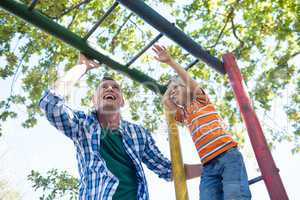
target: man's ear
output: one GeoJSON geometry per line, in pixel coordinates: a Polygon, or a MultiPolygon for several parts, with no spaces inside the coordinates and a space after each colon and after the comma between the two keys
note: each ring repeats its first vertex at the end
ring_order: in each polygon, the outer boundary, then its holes
{"type": "Polygon", "coordinates": [[[123,95],[121,95],[121,107],[123,107],[125,103],[125,101],[123,97],[123,95]]]}

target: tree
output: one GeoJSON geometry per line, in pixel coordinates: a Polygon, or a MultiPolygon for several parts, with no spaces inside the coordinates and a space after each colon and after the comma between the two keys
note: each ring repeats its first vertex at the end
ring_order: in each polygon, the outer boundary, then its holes
{"type": "MultiPolygon", "coordinates": [[[[177,3],[173,0],[147,0],[148,4],[157,8],[163,14],[165,10],[173,16],[176,25],[198,42],[213,55],[220,58],[223,52],[233,51],[240,64],[243,76],[254,104],[257,110],[263,110],[264,114],[271,115],[271,106],[275,98],[286,97],[290,99],[283,107],[290,122],[286,130],[276,126],[270,127],[264,127],[266,135],[273,138],[268,143],[286,141],[293,142],[294,146],[293,152],[300,152],[300,72],[299,65],[296,60],[300,53],[300,7],[294,0],[275,0],[271,1],[235,0],[224,1],[218,0],[191,0],[184,3],[177,3]]],[[[61,68],[66,71],[76,63],[78,52],[69,46],[51,36],[0,9],[0,57],[2,65],[0,69],[0,77],[4,80],[11,80],[10,95],[0,102],[0,127],[8,119],[18,117],[19,107],[26,106],[27,118],[22,124],[25,128],[33,127],[37,122],[38,117],[41,113],[37,105],[43,91],[55,81],[61,68]]],[[[93,35],[93,41],[99,46],[127,61],[155,35],[142,20],[123,7],[118,7],[93,35]]],[[[38,2],[36,9],[77,34],[83,36],[113,2],[112,0],[66,0],[56,1],[44,0],[38,2]]],[[[230,87],[226,77],[218,74],[200,62],[189,71],[208,92],[216,102],[219,109],[231,128],[236,127],[241,127],[241,118],[237,111],[236,104],[230,87]]],[[[120,76],[114,72],[109,72],[123,83],[125,96],[129,103],[133,120],[141,122],[151,129],[156,129],[163,118],[160,97],[154,96],[151,92],[137,83],[120,76]]],[[[64,197],[72,199],[76,193],[77,180],[64,172],[52,170],[45,176],[33,170],[28,179],[34,183],[34,189],[42,189],[44,193],[41,199],[52,199],[64,197]]],[[[154,67],[147,53],[133,66],[156,78],[162,83],[166,83],[172,73],[170,69],[154,67]]],[[[90,89],[83,99],[82,104],[87,106],[91,95],[101,76],[108,69],[104,69],[87,75],[86,81],[90,89]]],[[[194,59],[176,45],[171,45],[169,49],[171,53],[181,64],[186,65],[194,59]]],[[[240,129],[235,129],[234,136],[243,143],[243,137],[240,129]]],[[[21,0],[28,5],[31,0],[21,0]]]]}
{"type": "MultiPolygon", "coordinates": [[[[215,1],[192,0],[184,4],[169,0],[159,1],[154,0],[146,2],[151,6],[161,5],[172,14],[178,26],[218,58],[226,51],[233,51],[241,64],[242,73],[249,88],[249,92],[257,109],[263,109],[268,113],[275,97],[282,95],[284,90],[292,88],[290,95],[291,101],[285,106],[286,114],[290,121],[291,131],[287,132],[273,128],[266,130],[266,134],[273,136],[276,141],[288,140],[294,142],[294,152],[299,152],[300,118],[300,98],[299,94],[300,86],[299,66],[296,66],[295,59],[300,53],[300,40],[299,7],[294,0],[258,1],[247,0],[215,1]]],[[[7,119],[18,117],[16,105],[26,106],[27,118],[22,124],[25,128],[33,127],[37,122],[37,116],[42,114],[37,105],[43,91],[56,80],[61,65],[67,70],[76,63],[78,52],[74,49],[53,37],[11,15],[4,10],[0,10],[0,54],[5,66],[0,69],[0,78],[5,79],[11,79],[11,94],[4,100],[0,101],[0,119],[3,124],[7,119]],[[20,89],[16,83],[20,81],[20,89]]],[[[126,61],[131,57],[155,35],[141,19],[124,8],[119,6],[97,31],[93,36],[95,43],[126,61]]],[[[83,36],[113,2],[112,0],[91,0],[53,1],[45,0],[38,3],[36,9],[79,35],[83,36]]],[[[232,92],[226,77],[218,74],[200,62],[190,70],[191,74],[201,83],[214,98],[218,97],[217,104],[223,115],[228,121],[229,127],[236,127],[241,124],[232,92]],[[222,91],[216,92],[219,86],[223,86],[222,91]]],[[[142,122],[152,129],[156,129],[162,118],[162,109],[160,103],[160,97],[153,97],[152,93],[137,83],[124,78],[114,72],[110,73],[123,82],[125,94],[129,102],[131,112],[133,119],[142,122]],[[140,116],[135,113],[145,113],[140,116]]],[[[170,69],[165,69],[160,72],[152,67],[153,63],[149,61],[148,53],[134,66],[138,69],[158,78],[161,83],[166,83],[169,77],[170,69]]],[[[86,97],[82,100],[83,105],[88,105],[88,100],[91,95],[101,76],[105,70],[90,73],[86,80],[90,89],[86,97]]],[[[172,45],[168,48],[181,64],[188,64],[193,58],[176,45],[172,45]]],[[[243,138],[238,131],[233,131],[234,135],[242,142],[243,138]]],[[[21,0],[28,5],[30,0],[21,0]]]]}
{"type": "Polygon", "coordinates": [[[3,200],[20,200],[21,198],[20,194],[14,189],[10,186],[9,185],[6,180],[0,180],[0,199],[3,200]]]}
{"type": "Polygon", "coordinates": [[[30,180],[33,184],[33,188],[36,190],[42,190],[43,192],[42,197],[41,195],[40,200],[45,200],[62,199],[68,199],[73,200],[77,199],[78,190],[77,192],[77,190],[79,182],[76,178],[70,175],[65,171],[60,172],[56,169],[51,169],[53,170],[48,171],[46,176],[44,176],[40,173],[32,170],[30,175],[28,175],[28,180],[30,180]]]}

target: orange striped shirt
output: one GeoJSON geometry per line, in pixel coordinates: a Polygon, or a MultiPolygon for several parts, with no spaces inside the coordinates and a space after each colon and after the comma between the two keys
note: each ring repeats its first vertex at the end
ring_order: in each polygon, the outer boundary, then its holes
{"type": "Polygon", "coordinates": [[[221,116],[217,113],[215,108],[213,104],[209,100],[207,96],[202,89],[202,94],[197,96],[191,103],[190,105],[186,107],[182,110],[178,109],[176,113],[176,121],[183,123],[188,126],[193,141],[197,150],[199,156],[203,165],[218,155],[224,152],[233,147],[237,146],[237,142],[232,139],[231,135],[224,127],[221,116]]]}

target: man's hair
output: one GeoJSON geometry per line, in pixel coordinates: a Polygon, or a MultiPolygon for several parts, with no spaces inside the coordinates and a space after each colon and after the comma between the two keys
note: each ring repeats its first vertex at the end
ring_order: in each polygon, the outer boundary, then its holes
{"type": "Polygon", "coordinates": [[[104,75],[100,81],[98,85],[98,86],[101,85],[102,82],[105,81],[109,80],[117,82],[120,87],[121,88],[122,88],[122,84],[120,83],[111,76],[108,74],[109,75],[104,74],[104,75]]]}
{"type": "Polygon", "coordinates": [[[100,82],[107,81],[105,80],[110,80],[115,81],[115,79],[113,79],[113,77],[105,75],[101,80],[100,82]]]}
{"type": "Polygon", "coordinates": [[[114,81],[116,80],[111,77],[112,76],[107,75],[104,75],[102,78],[102,80],[101,78],[98,84],[96,89],[100,88],[99,87],[102,83],[103,82],[109,80],[114,81]]]}

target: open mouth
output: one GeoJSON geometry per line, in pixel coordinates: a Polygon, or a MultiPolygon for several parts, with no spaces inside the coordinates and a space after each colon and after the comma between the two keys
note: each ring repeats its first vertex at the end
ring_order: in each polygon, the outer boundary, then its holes
{"type": "Polygon", "coordinates": [[[104,96],[103,99],[108,100],[116,100],[116,97],[114,95],[108,94],[104,96]]]}

